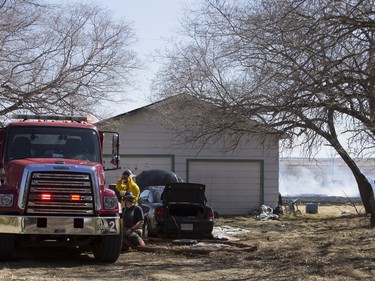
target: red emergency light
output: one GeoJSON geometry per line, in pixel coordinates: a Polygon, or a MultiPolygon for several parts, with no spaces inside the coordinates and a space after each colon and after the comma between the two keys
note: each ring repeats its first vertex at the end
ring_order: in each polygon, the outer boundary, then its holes
{"type": "Polygon", "coordinates": [[[45,194],[41,194],[41,200],[46,200],[47,201],[51,200],[52,197],[51,194],[47,193],[45,194]]]}

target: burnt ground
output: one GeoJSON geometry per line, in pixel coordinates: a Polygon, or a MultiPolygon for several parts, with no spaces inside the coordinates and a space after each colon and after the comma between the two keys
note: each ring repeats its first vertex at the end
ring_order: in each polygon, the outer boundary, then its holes
{"type": "Polygon", "coordinates": [[[318,203],[322,205],[341,205],[345,204],[350,203],[358,204],[362,202],[360,197],[349,197],[335,196],[313,195],[297,195],[295,196],[282,196],[283,203],[287,203],[292,201],[296,199],[300,199],[300,203],[302,204],[311,203],[318,203]]]}
{"type": "Polygon", "coordinates": [[[236,229],[228,234],[239,243],[252,246],[243,251],[221,243],[193,245],[177,245],[167,241],[146,241],[151,251],[138,251],[134,249],[121,254],[117,262],[110,264],[96,263],[91,254],[71,252],[66,249],[37,249],[17,253],[13,260],[0,263],[0,280],[68,280],[72,281],[85,280],[176,280],[180,281],[185,280],[300,280],[374,280],[375,268],[375,230],[369,226],[369,217],[356,212],[362,209],[360,205],[345,204],[341,205],[320,204],[318,214],[306,214],[302,203],[302,215],[285,215],[276,219],[263,221],[252,215],[244,216],[220,217],[216,219],[215,226],[224,228],[228,226],[236,229]],[[214,250],[199,253],[195,251],[181,251],[195,248],[214,250]],[[256,250],[249,250],[254,245],[256,250]]]}

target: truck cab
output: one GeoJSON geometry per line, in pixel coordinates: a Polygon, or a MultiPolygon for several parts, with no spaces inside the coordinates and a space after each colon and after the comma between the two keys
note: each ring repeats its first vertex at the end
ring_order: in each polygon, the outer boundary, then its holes
{"type": "Polygon", "coordinates": [[[17,115],[18,121],[12,122],[5,127],[0,129],[0,260],[7,260],[11,258],[15,250],[19,248],[33,245],[42,246],[53,243],[57,246],[70,246],[84,251],[91,250],[96,260],[103,262],[113,262],[117,260],[121,250],[122,240],[120,228],[119,204],[115,193],[105,186],[105,170],[119,168],[119,137],[117,132],[101,132],[95,125],[88,123],[86,118],[78,117],[17,115]],[[104,161],[103,154],[105,141],[110,139],[111,161],[104,161]]]}

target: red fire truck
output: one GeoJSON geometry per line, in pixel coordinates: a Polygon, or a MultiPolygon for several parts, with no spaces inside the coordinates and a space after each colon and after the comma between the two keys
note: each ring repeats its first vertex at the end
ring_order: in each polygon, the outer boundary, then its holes
{"type": "Polygon", "coordinates": [[[96,260],[102,262],[115,262],[120,254],[122,241],[120,226],[119,205],[114,191],[105,187],[105,170],[118,168],[119,135],[115,132],[101,131],[93,124],[88,123],[87,118],[79,117],[16,115],[19,121],[13,122],[0,129],[0,260],[9,260],[18,247],[35,246],[70,246],[81,251],[88,251],[92,252],[96,260]],[[112,159],[107,161],[110,167],[104,167],[103,148],[108,141],[111,152],[108,156],[112,159]]]}

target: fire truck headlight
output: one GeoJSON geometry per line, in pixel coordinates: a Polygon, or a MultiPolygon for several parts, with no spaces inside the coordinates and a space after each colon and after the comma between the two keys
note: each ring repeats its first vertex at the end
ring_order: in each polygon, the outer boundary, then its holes
{"type": "Polygon", "coordinates": [[[13,194],[0,194],[0,207],[12,207],[13,205],[13,194]]]}
{"type": "Polygon", "coordinates": [[[111,210],[115,209],[118,205],[118,201],[116,197],[104,197],[104,209],[111,210]]]}

